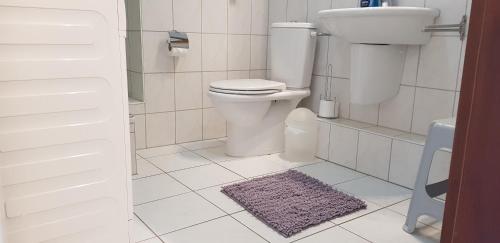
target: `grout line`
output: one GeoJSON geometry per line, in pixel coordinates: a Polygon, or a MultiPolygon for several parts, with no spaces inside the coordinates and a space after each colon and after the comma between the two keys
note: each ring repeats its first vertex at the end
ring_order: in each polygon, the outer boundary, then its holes
{"type": "Polygon", "coordinates": [[[155,238],[156,238],[160,239],[160,241],[164,242],[159,238],[159,235],[154,232],[152,228],[143,221],[143,219],[142,219],[134,212],[133,211],[133,215],[140,220],[145,227],[146,225],[146,229],[147,227],[149,231],[150,229],[150,232],[156,237],[154,237],[147,239],[146,239],[140,242],[142,242],[155,238]]]}
{"type": "Polygon", "coordinates": [[[340,225],[337,227],[339,227],[357,236],[371,243],[373,243],[373,241],[371,241],[353,232],[348,229],[345,228],[340,225]]]}

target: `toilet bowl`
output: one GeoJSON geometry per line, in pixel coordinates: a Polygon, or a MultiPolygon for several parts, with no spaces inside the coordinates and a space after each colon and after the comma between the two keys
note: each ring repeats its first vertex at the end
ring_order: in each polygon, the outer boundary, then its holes
{"type": "MultiPolygon", "coordinates": [[[[274,90],[245,90],[244,88],[231,90],[225,89],[214,88],[214,84],[219,87],[218,82],[214,82],[211,86],[208,94],[214,105],[225,119],[228,123],[226,150],[227,155],[241,157],[277,153],[283,151],[284,141],[284,121],[289,113],[296,108],[299,102],[304,98],[310,95],[310,89],[290,90],[283,89],[277,92],[274,90]]],[[[254,82],[259,83],[274,82],[265,80],[229,80],[223,82],[230,82],[236,85],[243,83],[254,82]]]]}
{"type": "Polygon", "coordinates": [[[208,94],[215,107],[227,121],[227,131],[226,154],[238,157],[261,155],[282,152],[284,148],[284,122],[289,113],[295,108],[302,99],[310,95],[310,87],[316,42],[316,36],[313,25],[308,23],[276,23],[272,25],[271,50],[271,80],[255,79],[224,80],[211,82],[208,94]]]}

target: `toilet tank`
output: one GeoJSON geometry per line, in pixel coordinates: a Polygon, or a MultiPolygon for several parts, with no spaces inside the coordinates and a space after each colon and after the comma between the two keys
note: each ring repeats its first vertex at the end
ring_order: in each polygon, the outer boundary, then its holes
{"type": "Polygon", "coordinates": [[[309,23],[300,23],[290,22],[288,23],[276,23],[272,24],[271,48],[271,80],[285,82],[288,89],[299,89],[308,88],[311,83],[312,74],[317,37],[314,32],[315,28],[313,24],[309,23]]]}

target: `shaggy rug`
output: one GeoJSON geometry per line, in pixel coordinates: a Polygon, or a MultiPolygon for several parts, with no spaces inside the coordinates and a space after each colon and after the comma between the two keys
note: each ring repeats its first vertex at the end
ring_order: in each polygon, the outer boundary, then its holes
{"type": "Polygon", "coordinates": [[[366,208],[365,202],[339,191],[338,191],[316,179],[297,171],[290,170],[283,173],[263,177],[227,186],[222,188],[222,192],[244,207],[249,212],[285,237],[289,237],[310,227],[332,219],[346,215],[362,209],[366,208]]]}

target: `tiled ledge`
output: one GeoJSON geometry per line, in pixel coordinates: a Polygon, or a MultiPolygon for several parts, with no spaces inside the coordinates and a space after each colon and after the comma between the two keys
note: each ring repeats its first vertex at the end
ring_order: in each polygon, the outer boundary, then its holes
{"type": "MultiPolygon", "coordinates": [[[[328,119],[318,118],[319,124],[318,148],[317,157],[330,161],[405,187],[412,188],[417,174],[426,137],[421,135],[415,134],[351,120],[343,119],[328,119]]],[[[429,182],[435,182],[447,178],[449,171],[449,167],[451,155],[450,151],[438,151],[435,155],[430,175],[429,182]]]]}
{"type": "Polygon", "coordinates": [[[129,113],[135,115],[140,114],[144,114],[145,112],[145,105],[143,101],[140,101],[129,97],[129,113]]]}

